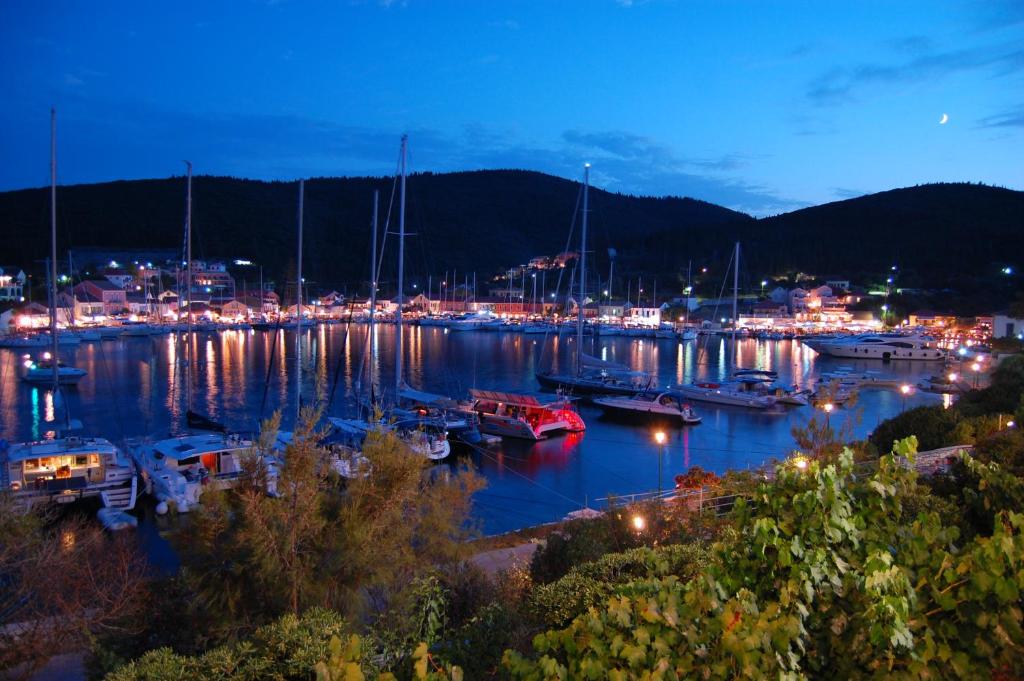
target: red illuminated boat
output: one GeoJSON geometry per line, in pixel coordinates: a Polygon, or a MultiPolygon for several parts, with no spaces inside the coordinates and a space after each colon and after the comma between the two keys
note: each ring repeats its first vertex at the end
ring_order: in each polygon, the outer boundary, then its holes
{"type": "Polygon", "coordinates": [[[543,404],[532,396],[513,393],[471,389],[471,409],[480,416],[480,432],[507,437],[534,440],[540,440],[561,432],[583,432],[587,426],[568,400],[562,398],[543,404]]]}

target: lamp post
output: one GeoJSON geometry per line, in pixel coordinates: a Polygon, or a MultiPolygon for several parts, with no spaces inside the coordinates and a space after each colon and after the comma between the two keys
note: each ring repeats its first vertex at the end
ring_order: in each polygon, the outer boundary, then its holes
{"type": "Polygon", "coordinates": [[[834,403],[828,402],[821,406],[826,415],[826,429],[830,429],[830,415],[834,409],[834,403]]]}
{"type": "Polygon", "coordinates": [[[655,440],[659,447],[658,460],[658,494],[660,498],[662,491],[662,462],[664,450],[664,446],[667,438],[665,431],[657,431],[654,435],[655,440]]]}
{"type": "Polygon", "coordinates": [[[911,390],[911,386],[908,384],[904,384],[900,386],[900,391],[902,398],[901,413],[905,412],[906,402],[906,397],[910,394],[911,390]]]}
{"type": "Polygon", "coordinates": [[[973,388],[977,390],[978,384],[978,375],[981,369],[980,363],[974,362],[971,366],[972,371],[974,372],[973,383],[973,388]]]}
{"type": "Polygon", "coordinates": [[[764,290],[767,284],[768,284],[767,280],[762,280],[761,283],[761,296],[763,299],[764,295],[764,290]]]}

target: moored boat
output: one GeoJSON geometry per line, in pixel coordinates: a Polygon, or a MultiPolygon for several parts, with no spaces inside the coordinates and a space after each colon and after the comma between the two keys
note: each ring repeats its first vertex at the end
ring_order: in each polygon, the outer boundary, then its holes
{"type": "Polygon", "coordinates": [[[682,395],[674,391],[647,391],[631,396],[613,396],[597,398],[592,401],[608,414],[679,423],[686,425],[700,424],[701,419],[689,404],[685,403],[682,395]]]}
{"type": "Polygon", "coordinates": [[[587,426],[568,400],[562,398],[543,404],[535,396],[504,392],[473,389],[471,393],[471,409],[479,415],[481,432],[500,436],[531,440],[540,440],[558,432],[583,432],[587,426]]]}

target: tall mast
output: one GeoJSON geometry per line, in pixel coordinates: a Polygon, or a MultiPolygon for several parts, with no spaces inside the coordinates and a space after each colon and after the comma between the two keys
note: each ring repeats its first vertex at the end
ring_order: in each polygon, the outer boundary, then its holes
{"type": "Polygon", "coordinates": [[[401,139],[400,162],[401,181],[400,186],[399,231],[398,282],[398,303],[396,311],[396,369],[395,376],[396,396],[402,385],[402,353],[403,349],[402,328],[402,307],[404,300],[404,249],[405,227],[406,191],[406,165],[407,135],[403,135],[401,139]]]}
{"type": "Polygon", "coordinates": [[[691,278],[691,274],[692,260],[688,261],[687,275],[686,306],[684,312],[684,325],[688,325],[688,317],[690,296],[692,291],[691,278]]]}
{"type": "Polygon", "coordinates": [[[57,295],[56,274],[57,270],[56,257],[56,160],[56,116],[55,109],[51,107],[51,157],[50,161],[51,187],[50,195],[51,205],[51,252],[48,264],[48,272],[50,295],[50,315],[51,355],[54,403],[56,403],[56,398],[59,387],[59,373],[57,323],[56,313],[57,295]]]}
{"type": "Polygon", "coordinates": [[[303,239],[304,189],[304,179],[300,179],[299,184],[298,211],[297,221],[298,225],[297,264],[296,295],[296,311],[297,311],[295,344],[296,362],[296,424],[298,424],[301,411],[301,344],[302,322],[302,307],[303,301],[302,286],[303,282],[302,273],[303,239]]]}
{"type": "Polygon", "coordinates": [[[577,374],[581,373],[582,367],[582,357],[584,318],[585,295],[586,265],[586,243],[588,222],[589,178],[590,163],[586,163],[584,169],[583,208],[582,217],[581,251],[580,264],[580,284],[578,305],[577,336],[577,374]]]}
{"type": "Polygon", "coordinates": [[[734,341],[737,335],[738,319],[738,278],[740,251],[740,243],[736,242],[735,246],[734,263],[734,279],[733,312],[733,324],[732,337],[734,341]]]}
{"type": "Polygon", "coordinates": [[[193,280],[192,259],[192,232],[191,223],[192,201],[192,163],[185,160],[187,171],[186,216],[186,307],[187,328],[186,341],[186,358],[185,362],[186,372],[186,401],[187,411],[192,412],[191,362],[193,325],[192,312],[192,284],[193,280]]]}
{"type": "Polygon", "coordinates": [[[377,292],[377,240],[378,218],[379,190],[374,190],[373,199],[372,240],[371,265],[371,287],[369,300],[370,306],[369,329],[369,350],[368,355],[369,359],[368,380],[370,388],[371,401],[374,394],[374,368],[376,339],[375,316],[377,292]]]}

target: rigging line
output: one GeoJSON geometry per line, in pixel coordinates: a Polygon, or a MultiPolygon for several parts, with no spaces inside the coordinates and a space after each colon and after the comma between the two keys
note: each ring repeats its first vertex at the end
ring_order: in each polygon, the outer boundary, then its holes
{"type": "Polygon", "coordinates": [[[402,159],[400,152],[392,184],[392,189],[389,200],[383,228],[383,236],[381,241],[376,270],[379,281],[382,267],[386,244],[389,233],[389,228],[398,187],[402,159]]]}
{"type": "MultiPolygon", "coordinates": [[[[329,410],[333,402],[337,386],[340,380],[341,369],[344,363],[344,359],[343,355],[349,338],[351,337],[350,330],[353,316],[355,300],[354,296],[350,299],[348,320],[340,347],[330,390],[325,410],[329,410]]],[[[362,359],[360,365],[360,374],[362,370],[362,359]]],[[[367,328],[367,335],[369,335],[369,328],[367,328]]],[[[371,282],[371,288],[375,282],[371,282]]],[[[373,309],[369,312],[373,314],[373,309]]],[[[373,386],[370,387],[372,392],[373,386]]],[[[370,361],[373,361],[371,356],[370,361]]]]}
{"type": "MultiPolygon", "coordinates": [[[[570,223],[570,228],[563,253],[568,253],[570,248],[575,228],[576,220],[578,214],[583,192],[583,186],[581,185],[578,191],[572,217],[570,223]]],[[[562,281],[565,271],[564,267],[560,267],[553,296],[553,300],[558,300],[562,281]]],[[[547,330],[544,337],[545,342],[540,349],[540,356],[537,361],[538,369],[543,363],[547,344],[546,342],[551,330],[547,330]]],[[[543,310],[543,300],[541,309],[543,310]]]]}
{"type": "MultiPolygon", "coordinates": [[[[271,345],[271,353],[267,363],[267,369],[264,386],[259,415],[259,421],[262,422],[265,417],[265,410],[268,394],[271,376],[278,343],[278,334],[281,333],[281,317],[279,313],[275,327],[271,345]]],[[[261,293],[261,308],[262,306],[262,291],[261,293]]]]}
{"type": "Polygon", "coordinates": [[[501,462],[480,446],[466,443],[471,449],[476,451],[482,456],[488,459],[502,467],[506,470],[518,476],[542,490],[566,500],[582,508],[582,505],[577,501],[563,494],[540,483],[517,471],[501,464],[501,462]]]}
{"type": "MultiPolygon", "coordinates": [[[[733,266],[733,260],[735,256],[735,250],[730,258],[726,271],[724,275],[721,289],[715,305],[712,319],[718,318],[718,309],[728,281],[728,276],[733,266]]],[[[701,354],[706,353],[709,342],[712,334],[705,334],[705,340],[702,348],[698,348],[698,354],[697,361],[700,361],[701,354]]],[[[737,320],[733,320],[734,325],[737,320]]]]}

